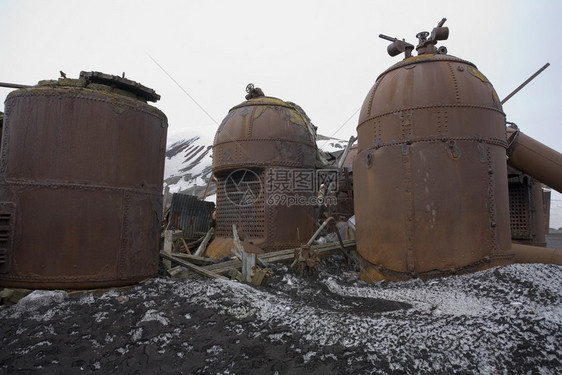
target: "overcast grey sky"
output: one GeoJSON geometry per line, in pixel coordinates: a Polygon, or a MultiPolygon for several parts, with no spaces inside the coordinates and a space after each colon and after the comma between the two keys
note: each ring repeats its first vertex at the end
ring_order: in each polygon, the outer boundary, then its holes
{"type": "MultiPolygon", "coordinates": [[[[508,120],[517,123],[524,132],[555,149],[562,150],[558,109],[562,95],[562,58],[560,48],[562,1],[545,0],[510,1],[140,1],[0,0],[0,81],[33,84],[40,80],[58,78],[60,69],[75,79],[81,70],[121,75],[155,89],[163,98],[156,105],[168,115],[170,140],[182,133],[202,134],[212,139],[217,126],[231,107],[243,101],[247,83],[252,82],[268,95],[296,102],[304,108],[321,133],[346,139],[355,132],[358,115],[351,117],[360,106],[377,76],[401,58],[387,56],[387,41],[377,38],[380,33],[403,38],[415,44],[417,32],[432,29],[445,16],[450,30],[449,40],[440,43],[448,48],[449,54],[471,61],[489,78],[501,99],[548,61],[552,65],[504,106],[508,120]],[[182,90],[192,96],[209,115],[205,114],[182,90]]],[[[11,89],[0,89],[1,102],[11,89]]]]}
{"type": "MultiPolygon", "coordinates": [[[[450,29],[449,39],[439,44],[447,47],[450,54],[473,62],[495,87],[502,99],[547,62],[552,65],[503,106],[508,120],[516,123],[528,135],[558,151],[562,151],[561,122],[558,110],[562,103],[562,53],[560,49],[562,0],[529,0],[341,1],[326,0],[304,1],[216,1],[22,0],[0,0],[0,81],[35,85],[40,80],[58,78],[60,69],[70,78],[77,78],[81,70],[121,75],[155,89],[163,98],[155,104],[169,117],[168,141],[199,135],[211,143],[217,127],[230,108],[244,100],[246,84],[252,82],[268,95],[295,102],[304,109],[322,134],[347,139],[356,132],[359,108],[378,75],[403,57],[388,57],[386,50],[388,42],[377,37],[381,33],[416,43],[415,35],[420,31],[431,31],[444,16],[450,29]]],[[[12,89],[0,88],[0,103],[12,89]]]]}

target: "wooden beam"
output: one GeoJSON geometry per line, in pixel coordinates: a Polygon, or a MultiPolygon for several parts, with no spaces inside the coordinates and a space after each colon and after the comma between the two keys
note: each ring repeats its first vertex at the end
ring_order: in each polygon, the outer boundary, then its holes
{"type": "MultiPolygon", "coordinates": [[[[274,252],[267,253],[259,255],[259,258],[269,263],[280,263],[289,264],[293,261],[295,249],[287,249],[274,252]]],[[[204,267],[206,269],[219,274],[228,274],[232,268],[241,269],[241,261],[237,259],[218,263],[204,267]]],[[[310,247],[313,249],[317,249],[320,257],[323,257],[341,253],[340,243],[329,243],[327,244],[317,245],[310,247]]],[[[356,242],[353,240],[343,241],[344,247],[348,252],[356,248],[356,242]]]]}
{"type": "Polygon", "coordinates": [[[188,246],[185,241],[183,237],[180,238],[182,242],[184,247],[185,247],[186,251],[187,254],[191,255],[191,251],[190,251],[188,246]]]}
{"type": "Polygon", "coordinates": [[[211,238],[214,233],[214,228],[210,228],[206,235],[205,236],[197,250],[193,255],[198,256],[199,256],[203,255],[207,248],[207,246],[211,238]]]}
{"type": "Polygon", "coordinates": [[[196,256],[183,253],[172,253],[171,255],[175,257],[183,259],[192,263],[199,266],[219,263],[220,261],[212,258],[196,256]]]}
{"type": "Polygon", "coordinates": [[[173,256],[162,251],[160,253],[160,257],[181,265],[197,273],[207,277],[221,279],[225,280],[229,280],[228,278],[209,270],[202,267],[197,266],[189,262],[179,258],[173,256]]]}

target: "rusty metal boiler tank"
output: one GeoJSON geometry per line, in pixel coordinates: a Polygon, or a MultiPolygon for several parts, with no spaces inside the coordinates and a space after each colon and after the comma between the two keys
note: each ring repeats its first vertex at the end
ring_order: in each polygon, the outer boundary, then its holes
{"type": "Polygon", "coordinates": [[[413,45],[381,35],[385,39],[394,41],[388,49],[391,56],[405,51],[406,58],[388,69],[379,76],[363,103],[358,124],[358,155],[353,162],[357,245],[362,265],[361,278],[366,281],[381,280],[404,280],[413,277],[434,277],[459,272],[468,272],[512,262],[506,159],[505,115],[493,86],[473,63],[446,54],[445,47],[435,48],[437,40],[445,40],[449,29],[442,26],[443,20],[428,38],[429,32],[418,33],[418,56],[411,56],[413,45]]]}
{"type": "Polygon", "coordinates": [[[315,129],[303,110],[295,104],[271,97],[266,97],[260,89],[249,85],[247,100],[231,109],[216,132],[213,148],[213,173],[217,181],[216,216],[216,237],[207,248],[207,254],[214,257],[228,256],[232,247],[233,225],[234,223],[242,240],[256,246],[266,252],[297,247],[310,238],[314,231],[316,207],[310,205],[310,197],[316,193],[314,181],[317,147],[315,141],[315,129]]]}
{"type": "Polygon", "coordinates": [[[82,72],[79,79],[42,80],[38,85],[11,92],[6,99],[0,170],[0,249],[6,256],[0,264],[0,286],[36,289],[83,289],[133,284],[157,274],[161,223],[163,174],[167,128],[167,117],[158,109],[147,104],[147,100],[155,101],[160,98],[154,91],[128,79],[96,72],[82,72]]]}

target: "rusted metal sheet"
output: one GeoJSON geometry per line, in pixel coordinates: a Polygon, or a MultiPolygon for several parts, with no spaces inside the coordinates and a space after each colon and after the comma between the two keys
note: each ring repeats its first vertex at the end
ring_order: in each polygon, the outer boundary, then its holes
{"type": "Polygon", "coordinates": [[[546,234],[549,210],[545,208],[543,200],[544,194],[541,183],[513,167],[509,167],[509,190],[511,235],[513,241],[521,244],[537,246],[546,246],[546,234]]]}
{"type": "Polygon", "coordinates": [[[213,146],[213,171],[216,176],[238,169],[246,167],[255,168],[273,166],[281,166],[291,168],[314,168],[316,164],[316,146],[314,136],[315,132],[303,114],[297,111],[295,106],[276,98],[260,97],[246,101],[231,109],[217,130],[213,146]]]}
{"type": "Polygon", "coordinates": [[[209,229],[212,214],[215,209],[215,205],[213,202],[201,201],[196,196],[185,194],[173,194],[170,209],[170,220],[172,228],[182,229],[184,237],[199,237],[205,234],[209,229]]]}
{"type": "Polygon", "coordinates": [[[121,81],[118,88],[96,82],[81,76],[78,80],[63,78],[57,81],[41,81],[40,85],[11,92],[6,99],[0,170],[0,218],[10,211],[8,236],[11,242],[6,263],[0,267],[0,285],[40,289],[60,288],[69,289],[126,285],[135,283],[157,274],[162,207],[162,185],[167,124],[166,116],[157,109],[147,105],[139,91],[127,94],[121,81]]]}
{"type": "Polygon", "coordinates": [[[207,254],[224,253],[212,248],[222,243],[220,238],[232,237],[232,224],[237,226],[241,239],[268,251],[272,251],[296,247],[313,233],[318,208],[310,204],[311,198],[316,194],[317,188],[314,184],[317,159],[317,149],[315,141],[315,129],[306,115],[297,105],[263,95],[261,91],[252,87],[253,91],[249,93],[248,100],[231,109],[217,131],[213,147],[213,172],[217,180],[216,239],[211,244],[207,254]]]}
{"type": "Polygon", "coordinates": [[[367,281],[382,278],[400,280],[422,275],[441,275],[458,271],[478,269],[512,261],[513,255],[510,251],[509,208],[507,189],[505,115],[492,85],[472,63],[444,54],[436,54],[438,50],[421,33],[419,46],[424,54],[408,58],[396,64],[380,75],[364,101],[358,124],[358,153],[353,165],[356,225],[358,251],[363,259],[362,277],[367,281]]]}

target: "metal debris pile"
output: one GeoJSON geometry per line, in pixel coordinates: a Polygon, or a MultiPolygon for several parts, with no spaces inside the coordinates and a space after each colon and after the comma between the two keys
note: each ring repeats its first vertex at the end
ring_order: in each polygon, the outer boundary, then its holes
{"type": "Polygon", "coordinates": [[[280,263],[289,265],[301,277],[313,277],[318,275],[317,267],[321,257],[342,253],[346,256],[347,263],[358,265],[357,258],[353,253],[355,249],[355,240],[342,240],[334,219],[330,218],[325,221],[307,243],[303,243],[300,247],[270,252],[264,252],[259,248],[240,239],[236,225],[232,224],[232,241],[226,244],[231,244],[231,256],[220,259],[216,259],[206,254],[207,248],[214,238],[214,212],[210,213],[209,228],[206,233],[199,232],[200,238],[193,238],[193,232],[194,221],[189,219],[192,210],[201,215],[201,206],[210,202],[196,202],[197,198],[193,196],[179,198],[180,194],[173,194],[172,208],[167,208],[164,217],[168,218],[164,223],[162,233],[163,240],[160,255],[162,259],[159,275],[179,279],[187,279],[202,276],[215,279],[232,280],[263,286],[268,284],[273,274],[269,263],[280,263]],[[191,204],[185,205],[181,211],[173,206],[180,201],[194,200],[191,204]],[[187,231],[177,223],[184,222],[191,223],[191,228],[187,231]]]}

